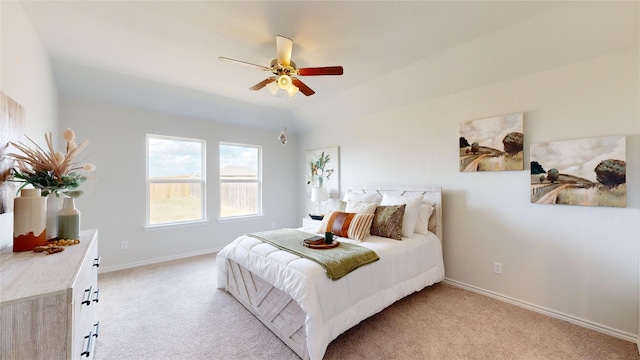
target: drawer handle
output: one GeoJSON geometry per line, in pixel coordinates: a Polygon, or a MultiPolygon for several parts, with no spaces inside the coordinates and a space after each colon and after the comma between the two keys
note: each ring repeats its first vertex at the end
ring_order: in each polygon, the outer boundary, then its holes
{"type": "Polygon", "coordinates": [[[99,267],[99,265],[100,267],[101,257],[97,257],[99,258],[95,258],[94,261],[93,266],[95,267],[99,267]]]}
{"type": "Polygon", "coordinates": [[[81,353],[81,356],[89,357],[90,355],[91,346],[92,342],[93,335],[90,331],[88,335],[84,337],[87,342],[87,345],[85,349],[86,350],[81,353]]]}
{"type": "Polygon", "coordinates": [[[97,338],[99,334],[99,320],[98,323],[97,321],[95,325],[94,323],[95,332],[93,336],[97,338]]]}
{"type": "Polygon", "coordinates": [[[84,297],[85,295],[83,302],[82,300],[81,304],[86,304],[88,307],[91,303],[91,298],[93,291],[93,286],[90,286],[89,288],[85,290],[84,297]]]}
{"type": "Polygon", "coordinates": [[[94,292],[94,296],[93,301],[97,303],[98,302],[99,302],[100,289],[98,289],[94,292]]]}

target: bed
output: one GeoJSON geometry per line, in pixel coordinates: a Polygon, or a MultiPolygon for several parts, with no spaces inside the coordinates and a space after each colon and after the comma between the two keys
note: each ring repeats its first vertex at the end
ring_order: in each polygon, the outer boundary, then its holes
{"type": "MultiPolygon", "coordinates": [[[[422,220],[418,219],[413,235],[408,237],[403,233],[400,241],[381,236],[369,235],[362,241],[345,238],[337,238],[342,242],[360,245],[375,251],[379,256],[379,260],[356,269],[338,280],[330,280],[323,267],[313,261],[298,256],[248,235],[240,236],[217,254],[217,285],[232,295],[250,311],[302,359],[321,360],[330,342],[345,331],[404,297],[444,279],[444,266],[442,252],[442,205],[440,188],[383,190],[373,189],[349,189],[344,198],[347,204],[366,203],[374,199],[388,206],[388,199],[410,198],[413,203],[419,197],[422,220]],[[419,225],[425,222],[423,209],[431,209],[425,224],[419,225]],[[418,226],[429,229],[418,232],[418,226]],[[362,201],[348,199],[367,199],[362,201]]],[[[411,228],[405,222],[403,229],[411,228]]],[[[405,215],[409,217],[409,204],[405,215]]]]}

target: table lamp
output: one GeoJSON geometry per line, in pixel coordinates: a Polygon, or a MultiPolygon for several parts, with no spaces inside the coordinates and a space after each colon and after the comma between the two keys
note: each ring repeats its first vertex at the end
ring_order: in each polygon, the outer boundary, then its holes
{"type": "Polygon", "coordinates": [[[327,201],[329,198],[327,189],[323,187],[314,187],[312,188],[311,197],[311,201],[316,201],[318,202],[317,209],[317,214],[320,215],[321,213],[321,202],[323,201],[327,201]]]}

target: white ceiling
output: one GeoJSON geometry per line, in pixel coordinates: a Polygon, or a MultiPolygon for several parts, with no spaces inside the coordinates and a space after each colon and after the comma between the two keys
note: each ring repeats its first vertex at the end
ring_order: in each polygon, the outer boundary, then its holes
{"type": "MultiPolygon", "coordinates": [[[[456,58],[483,53],[473,49],[488,37],[499,38],[506,28],[519,29],[535,18],[568,6],[566,2],[533,1],[529,2],[445,1],[406,2],[398,1],[363,2],[295,1],[291,2],[199,1],[24,1],[21,5],[51,57],[60,94],[64,97],[80,96],[224,121],[253,124],[260,119],[264,127],[281,127],[283,119],[290,122],[289,127],[300,130],[309,129],[313,122],[329,118],[342,119],[365,114],[369,111],[384,111],[384,104],[370,96],[376,92],[386,92],[388,102],[407,103],[496,82],[490,71],[486,80],[475,74],[453,78],[444,72],[435,72],[436,65],[444,63],[462,66],[456,58]],[[310,97],[300,95],[288,100],[273,97],[267,89],[252,92],[248,88],[267,77],[270,73],[216,60],[219,55],[267,66],[275,56],[275,35],[288,36],[294,43],[292,59],[301,67],[343,65],[345,75],[300,78],[317,93],[310,97]],[[401,77],[413,90],[410,97],[402,93],[402,85],[388,90],[389,79],[401,77]]],[[[518,64],[495,75],[516,76],[532,71],[541,71],[532,62],[520,61],[517,54],[500,54],[504,57],[514,55],[518,64]]],[[[572,61],[571,53],[567,53],[557,61],[572,61]]],[[[563,23],[575,20],[557,19],[563,23]]]]}

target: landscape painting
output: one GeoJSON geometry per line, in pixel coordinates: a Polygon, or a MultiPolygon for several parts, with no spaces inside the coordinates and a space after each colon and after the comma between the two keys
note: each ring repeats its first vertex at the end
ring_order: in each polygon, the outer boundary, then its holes
{"type": "Polygon", "coordinates": [[[524,170],[523,147],[523,113],[515,113],[506,115],[464,122],[460,123],[459,154],[459,164],[461,172],[495,171],[509,171],[524,170]]]}
{"type": "Polygon", "coordinates": [[[593,138],[532,144],[530,148],[531,170],[531,202],[541,204],[586,205],[593,206],[626,207],[626,136],[607,136],[593,138]]]}

